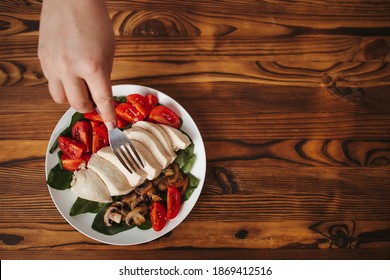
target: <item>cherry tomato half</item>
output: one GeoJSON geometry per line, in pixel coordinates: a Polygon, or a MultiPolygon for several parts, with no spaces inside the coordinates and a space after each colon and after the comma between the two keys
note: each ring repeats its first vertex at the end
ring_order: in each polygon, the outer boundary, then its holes
{"type": "Polygon", "coordinates": [[[181,205],[181,194],[179,190],[175,187],[174,186],[170,186],[168,187],[167,198],[167,218],[170,219],[174,219],[177,215],[179,212],[181,205]]]}
{"type": "Polygon", "coordinates": [[[91,121],[92,131],[92,153],[95,153],[100,149],[109,145],[108,134],[107,128],[106,127],[104,123],[91,121]]]}
{"type": "Polygon", "coordinates": [[[90,119],[88,120],[94,121],[103,122],[103,120],[99,113],[95,110],[94,110],[91,112],[85,113],[84,116],[85,119],[90,119]]]}
{"type": "Polygon", "coordinates": [[[162,203],[158,202],[153,202],[150,208],[150,215],[152,226],[155,231],[160,231],[165,227],[167,219],[166,215],[166,211],[162,203]]]}
{"type": "Polygon", "coordinates": [[[157,106],[158,104],[158,100],[156,96],[150,94],[146,96],[146,97],[151,108],[153,108],[157,106]]]}
{"type": "Polygon", "coordinates": [[[142,115],[143,119],[147,118],[148,115],[151,110],[151,106],[150,106],[147,98],[139,94],[131,94],[127,96],[127,103],[133,105],[138,112],[142,115]]]}
{"type": "Polygon", "coordinates": [[[180,126],[180,119],[178,115],[170,109],[168,107],[160,105],[153,108],[150,113],[148,119],[151,122],[168,125],[171,126],[175,128],[179,128],[180,126]]]}
{"type": "Polygon", "coordinates": [[[83,163],[87,163],[89,160],[92,154],[88,153],[83,155],[79,158],[75,159],[68,158],[64,153],[61,157],[61,159],[62,165],[65,170],[72,171],[72,172],[79,169],[79,166],[83,163]]]}
{"type": "Polygon", "coordinates": [[[87,149],[86,145],[80,142],[69,137],[63,136],[59,136],[58,139],[58,145],[62,152],[69,158],[74,159],[79,158],[85,153],[87,149]]]}
{"type": "Polygon", "coordinates": [[[71,131],[72,137],[73,139],[85,144],[86,146],[86,152],[91,152],[92,148],[92,129],[91,124],[87,121],[77,121],[72,127],[71,131]]]}
{"type": "Polygon", "coordinates": [[[127,103],[120,103],[116,108],[116,114],[121,118],[125,120],[130,123],[134,123],[138,121],[144,120],[144,116],[131,104],[127,103]]]}

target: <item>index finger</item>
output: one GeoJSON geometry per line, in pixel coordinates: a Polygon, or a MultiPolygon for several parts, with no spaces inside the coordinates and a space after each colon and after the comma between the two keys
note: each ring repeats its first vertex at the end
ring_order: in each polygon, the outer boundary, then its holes
{"type": "Polygon", "coordinates": [[[98,71],[94,73],[94,75],[89,77],[85,80],[89,88],[92,98],[96,105],[105,123],[110,122],[115,125],[116,121],[116,117],[114,101],[113,99],[111,86],[110,79],[100,71],[98,71]]]}

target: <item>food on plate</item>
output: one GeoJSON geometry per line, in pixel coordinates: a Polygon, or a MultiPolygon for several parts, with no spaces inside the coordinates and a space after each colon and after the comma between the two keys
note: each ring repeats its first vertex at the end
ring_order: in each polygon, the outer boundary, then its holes
{"type": "Polygon", "coordinates": [[[75,176],[73,176],[72,186],[71,191],[79,197],[89,200],[99,202],[105,203],[112,202],[111,196],[105,184],[99,176],[91,169],[87,169],[83,167],[79,170],[75,172],[75,176]]]}
{"type": "Polygon", "coordinates": [[[145,121],[139,121],[133,125],[133,128],[137,128],[137,127],[145,130],[149,132],[154,136],[155,136],[160,143],[161,143],[165,150],[172,158],[176,158],[176,154],[173,147],[172,142],[169,136],[165,131],[160,125],[145,121]]]}
{"type": "Polygon", "coordinates": [[[121,173],[125,176],[128,182],[128,183],[132,188],[126,192],[130,192],[134,186],[137,186],[144,182],[146,178],[146,173],[142,170],[138,170],[137,172],[133,172],[131,173],[123,166],[110,147],[104,147],[97,152],[97,154],[114,165],[114,166],[118,168],[121,173]]]}
{"type": "Polygon", "coordinates": [[[146,229],[150,227],[157,231],[163,229],[168,220],[173,219],[178,215],[182,202],[188,198],[199,182],[189,172],[194,161],[192,140],[180,129],[181,121],[178,115],[169,108],[159,103],[157,97],[152,95],[131,94],[124,98],[120,96],[115,102],[117,117],[117,124],[132,142],[144,164],[144,168],[130,172],[124,167],[108,145],[108,132],[100,116],[96,111],[85,114],[74,113],[70,126],[61,133],[57,140],[62,154],[59,154],[60,164],[53,168],[49,175],[48,184],[50,180],[56,184],[64,184],[64,186],[50,185],[58,189],[65,189],[70,187],[71,191],[80,198],[75,203],[82,213],[89,212],[91,208],[96,215],[92,228],[104,234],[113,234],[137,226],[146,229]],[[62,169],[74,173],[68,184],[61,179],[68,180],[69,176],[64,177],[62,169]],[[103,206],[98,206],[92,203],[103,203],[103,206]]]}
{"type": "Polygon", "coordinates": [[[125,135],[131,140],[135,140],[143,144],[152,154],[156,160],[162,168],[166,168],[175,158],[174,156],[168,154],[164,148],[161,143],[154,135],[147,131],[136,127],[131,128],[124,131],[125,135]]]}
{"type": "Polygon", "coordinates": [[[171,126],[175,128],[179,128],[181,124],[179,116],[173,111],[169,108],[165,106],[161,105],[155,107],[151,110],[147,120],[151,122],[162,124],[165,124],[171,126]]]}

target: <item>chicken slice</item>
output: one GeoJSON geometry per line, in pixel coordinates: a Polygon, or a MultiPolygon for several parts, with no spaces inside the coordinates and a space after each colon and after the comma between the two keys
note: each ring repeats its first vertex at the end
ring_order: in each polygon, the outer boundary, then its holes
{"type": "Polygon", "coordinates": [[[82,168],[79,170],[74,172],[73,177],[71,184],[71,191],[76,195],[81,198],[88,200],[93,201],[104,203],[113,202],[109,191],[107,187],[101,179],[93,170],[89,169],[82,168]]]}
{"type": "Polygon", "coordinates": [[[97,153],[99,156],[113,164],[116,167],[120,170],[126,178],[131,187],[135,188],[144,182],[146,178],[146,173],[140,169],[135,172],[130,173],[122,164],[113,152],[111,148],[109,146],[107,147],[101,148],[97,153]]]}
{"type": "Polygon", "coordinates": [[[132,143],[140,156],[140,157],[143,162],[145,167],[143,170],[144,170],[146,174],[146,178],[149,180],[152,180],[161,174],[162,168],[158,163],[150,151],[141,143],[135,140],[132,140],[132,143]]]}
{"type": "Polygon", "coordinates": [[[167,125],[159,124],[160,127],[166,132],[170,139],[172,144],[173,149],[176,151],[180,149],[184,149],[188,147],[191,143],[191,141],[187,135],[183,133],[179,130],[173,127],[167,125]]]}
{"type": "Polygon", "coordinates": [[[156,137],[169,155],[174,158],[177,156],[172,146],[171,140],[167,133],[157,124],[145,121],[139,121],[134,124],[133,127],[138,127],[143,129],[149,132],[156,137]]]}
{"type": "Polygon", "coordinates": [[[135,127],[130,128],[124,131],[129,139],[141,142],[153,155],[162,168],[165,168],[176,158],[169,155],[155,136],[149,132],[143,129],[135,127]]]}
{"type": "Polygon", "coordinates": [[[88,168],[93,170],[102,180],[106,185],[109,191],[111,196],[126,194],[130,192],[133,188],[128,182],[124,174],[113,164],[95,153],[91,157],[88,163],[88,168]]]}

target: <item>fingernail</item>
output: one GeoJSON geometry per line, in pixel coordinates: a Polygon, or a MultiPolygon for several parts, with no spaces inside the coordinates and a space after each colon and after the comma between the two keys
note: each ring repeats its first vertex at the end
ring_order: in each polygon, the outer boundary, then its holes
{"type": "Polygon", "coordinates": [[[115,127],[115,123],[113,122],[105,122],[105,124],[106,126],[109,131],[114,129],[115,127]]]}

